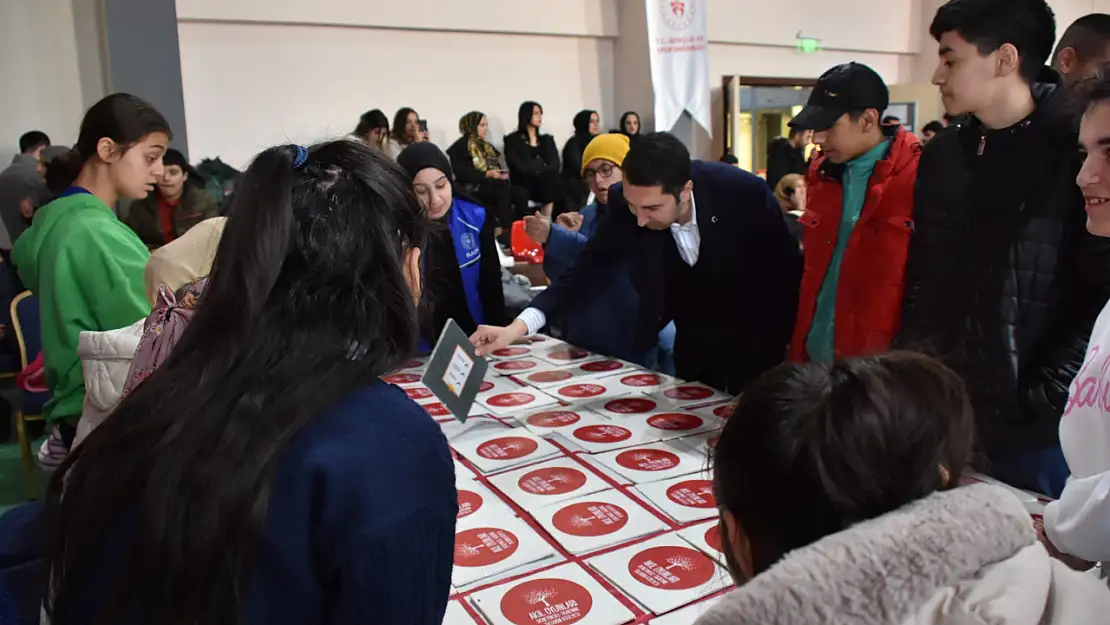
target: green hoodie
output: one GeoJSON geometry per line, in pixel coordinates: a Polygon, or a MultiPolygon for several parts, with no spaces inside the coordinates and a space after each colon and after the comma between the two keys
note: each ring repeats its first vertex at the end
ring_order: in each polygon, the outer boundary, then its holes
{"type": "Polygon", "coordinates": [[[77,352],[79,334],[83,331],[105,331],[125,327],[148,315],[151,309],[145,295],[144,272],[150,253],[134,232],[119,220],[109,207],[89,192],[61,197],[35,212],[31,227],[19,237],[11,254],[24,285],[39,297],[43,357],[47,384],[52,391],[52,398],[45,406],[44,412],[48,421],[64,420],[74,425],[81,415],[85,390],[80,359],[77,352]]]}

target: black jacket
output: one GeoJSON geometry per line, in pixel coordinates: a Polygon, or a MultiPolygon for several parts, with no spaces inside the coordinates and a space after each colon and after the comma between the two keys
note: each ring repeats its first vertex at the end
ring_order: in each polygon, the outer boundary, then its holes
{"type": "Polygon", "coordinates": [[[531,303],[552,319],[585,296],[625,260],[632,269],[632,281],[641,296],[635,330],[635,353],[643,353],[658,341],[657,334],[672,319],[676,325],[675,361],[678,376],[736,392],[757,376],[782,361],[793,329],[802,264],[796,240],[789,234],[778,204],[762,179],[732,166],[697,161],[693,163],[694,200],[701,242],[698,261],[692,269],[682,261],[671,230],[656,231],[638,227],[624,199],[621,184],[609,189],[609,206],[596,231],[572,266],[531,303]]]}
{"type": "MultiPolygon", "coordinates": [[[[452,236],[444,221],[434,223],[426,245],[423,276],[425,292],[422,303],[430,309],[431,326],[423,332],[431,344],[438,339],[447,320],[453,318],[463,331],[469,335],[478,328],[468,307],[452,236]]],[[[501,268],[494,237],[495,217],[487,211],[486,219],[479,233],[479,244],[481,251],[478,292],[482,304],[485,324],[501,326],[508,323],[501,280],[501,268]]]]}
{"type": "Polygon", "coordinates": [[[807,170],[804,150],[793,146],[786,138],[779,137],[769,145],[766,174],[767,184],[773,189],[782,178],[790,173],[805,175],[807,170]]]}
{"type": "Polygon", "coordinates": [[[1010,128],[990,132],[973,119],[965,126],[943,129],[922,153],[915,190],[915,228],[908,261],[900,346],[925,349],[943,358],[964,377],[973,401],[982,441],[988,455],[1001,451],[1047,448],[1058,444],[1058,427],[1070,384],[1081,365],[1093,323],[1110,295],[1110,242],[1086,233],[1084,203],[1075,181],[1080,165],[1076,148],[1077,135],[1067,93],[1057,72],[1045,69],[1032,89],[1039,108],[1028,118],[1010,128]]]}
{"type": "Polygon", "coordinates": [[[529,144],[526,133],[516,132],[504,136],[504,154],[511,176],[516,180],[533,178],[546,171],[559,172],[560,166],[558,149],[551,135],[543,134],[539,135],[538,145],[534,147],[529,144]]]}

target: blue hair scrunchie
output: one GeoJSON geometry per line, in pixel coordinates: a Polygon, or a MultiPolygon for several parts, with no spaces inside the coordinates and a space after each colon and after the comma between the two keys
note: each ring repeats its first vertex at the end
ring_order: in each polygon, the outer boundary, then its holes
{"type": "Polygon", "coordinates": [[[297,150],[297,154],[294,160],[292,165],[294,169],[298,169],[302,167],[305,163],[307,159],[308,155],[308,150],[306,147],[298,145],[296,146],[297,150]]]}

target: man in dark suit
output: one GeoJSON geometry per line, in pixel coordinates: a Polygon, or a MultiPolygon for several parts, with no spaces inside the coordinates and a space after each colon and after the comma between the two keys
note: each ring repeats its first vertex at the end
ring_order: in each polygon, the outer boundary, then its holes
{"type": "Polygon", "coordinates": [[[524,336],[540,331],[548,318],[586,298],[611,268],[626,260],[632,268],[633,282],[641,296],[635,334],[637,348],[647,349],[670,320],[676,324],[675,363],[679,378],[698,380],[722,390],[738,393],[753,379],[783,360],[794,322],[802,264],[796,240],[787,231],[777,202],[762,179],[732,166],[691,160],[686,147],[670,133],[651,133],[634,143],[623,163],[624,182],[609,189],[609,209],[575,264],[548,288],[508,328],[481,326],[471,339],[483,354],[499,349],[524,336]]]}

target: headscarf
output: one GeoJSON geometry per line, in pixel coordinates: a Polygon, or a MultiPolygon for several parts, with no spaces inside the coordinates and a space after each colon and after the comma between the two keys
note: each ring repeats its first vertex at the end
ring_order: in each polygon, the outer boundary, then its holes
{"type": "Polygon", "coordinates": [[[494,146],[478,136],[478,126],[485,115],[477,111],[472,111],[460,118],[459,125],[460,133],[465,137],[467,145],[467,151],[473,165],[478,171],[485,172],[492,169],[497,170],[501,168],[499,159],[501,154],[494,146]]]}
{"type": "Polygon", "coordinates": [[[582,110],[573,117],[574,136],[579,139],[583,147],[591,141],[594,135],[590,133],[589,127],[591,118],[597,112],[592,110],[582,110]]]}

